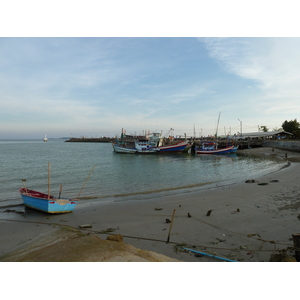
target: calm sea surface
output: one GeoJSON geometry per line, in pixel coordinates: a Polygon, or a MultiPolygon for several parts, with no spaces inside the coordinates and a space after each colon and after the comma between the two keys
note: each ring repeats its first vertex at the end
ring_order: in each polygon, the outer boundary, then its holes
{"type": "Polygon", "coordinates": [[[85,202],[94,201],[102,202],[151,199],[153,192],[158,192],[162,195],[174,193],[185,193],[207,187],[209,183],[219,184],[244,181],[277,170],[286,163],[270,158],[251,158],[236,154],[226,155],[204,155],[192,156],[187,154],[165,155],[167,154],[151,155],[119,154],[113,152],[111,144],[103,143],[67,143],[62,140],[50,140],[46,143],[41,140],[0,140],[0,208],[4,206],[21,204],[22,200],[18,191],[22,184],[22,179],[26,179],[27,188],[47,193],[48,185],[48,162],[51,162],[51,194],[57,197],[61,183],[63,186],[62,197],[76,197],[84,184],[94,166],[94,171],[86,184],[81,196],[85,202]]]}

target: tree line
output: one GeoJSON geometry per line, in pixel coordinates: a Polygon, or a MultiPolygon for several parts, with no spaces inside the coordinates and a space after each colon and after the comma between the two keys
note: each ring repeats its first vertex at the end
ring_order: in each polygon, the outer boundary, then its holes
{"type": "MultiPolygon", "coordinates": [[[[298,140],[300,137],[300,124],[297,120],[296,117],[294,120],[290,120],[290,121],[285,120],[282,124],[282,129],[287,132],[292,133],[294,137],[296,137],[298,140]]],[[[265,126],[260,126],[260,130],[264,132],[268,132],[269,129],[265,126]]],[[[278,130],[277,128],[276,130],[278,130]]]]}

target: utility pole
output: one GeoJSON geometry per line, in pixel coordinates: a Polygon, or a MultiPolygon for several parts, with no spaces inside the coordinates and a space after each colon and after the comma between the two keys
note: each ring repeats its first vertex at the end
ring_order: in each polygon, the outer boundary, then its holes
{"type": "Polygon", "coordinates": [[[240,121],[240,127],[241,137],[242,135],[242,122],[239,118],[238,120],[240,121]]]}

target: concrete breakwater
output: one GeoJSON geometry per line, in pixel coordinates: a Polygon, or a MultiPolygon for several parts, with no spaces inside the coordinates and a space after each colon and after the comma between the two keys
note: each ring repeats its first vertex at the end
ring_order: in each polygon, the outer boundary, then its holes
{"type": "Polygon", "coordinates": [[[271,147],[280,149],[284,150],[288,150],[293,151],[300,152],[300,141],[293,141],[289,140],[285,141],[284,140],[278,141],[271,141],[265,140],[262,142],[262,146],[265,147],[271,147]]]}
{"type": "Polygon", "coordinates": [[[115,138],[106,137],[98,138],[87,138],[84,137],[80,138],[69,138],[71,139],[64,141],[67,142],[82,142],[99,143],[110,143],[116,140],[115,139],[115,138]]]}

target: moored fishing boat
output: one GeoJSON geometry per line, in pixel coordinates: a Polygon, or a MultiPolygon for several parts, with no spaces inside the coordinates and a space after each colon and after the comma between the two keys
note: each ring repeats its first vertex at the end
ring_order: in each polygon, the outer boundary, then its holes
{"type": "Polygon", "coordinates": [[[113,142],[112,146],[115,152],[118,153],[124,153],[133,154],[137,152],[137,149],[135,148],[130,148],[120,144],[114,143],[113,142]]]}
{"type": "Polygon", "coordinates": [[[198,154],[228,154],[233,152],[234,146],[230,146],[223,148],[219,148],[218,150],[218,144],[214,142],[202,142],[201,146],[200,147],[195,149],[195,153],[198,154]]]}
{"type": "Polygon", "coordinates": [[[140,140],[135,142],[136,153],[149,154],[158,153],[160,151],[158,147],[157,147],[151,142],[147,140],[140,140]]]}
{"type": "Polygon", "coordinates": [[[162,146],[156,148],[160,149],[159,150],[159,153],[166,152],[183,152],[188,145],[188,142],[183,141],[175,144],[162,146]]]}
{"type": "Polygon", "coordinates": [[[122,129],[121,137],[111,144],[115,152],[120,153],[142,153],[146,154],[155,153],[164,153],[169,152],[167,153],[181,152],[185,151],[189,144],[187,141],[179,141],[175,142],[173,137],[171,135],[169,138],[163,137],[158,132],[150,133],[150,131],[145,131],[145,135],[126,135],[126,130],[122,129]]]}
{"type": "Polygon", "coordinates": [[[232,148],[231,153],[233,153],[237,152],[237,151],[239,147],[239,145],[237,146],[233,146],[233,150],[232,148]]]}

